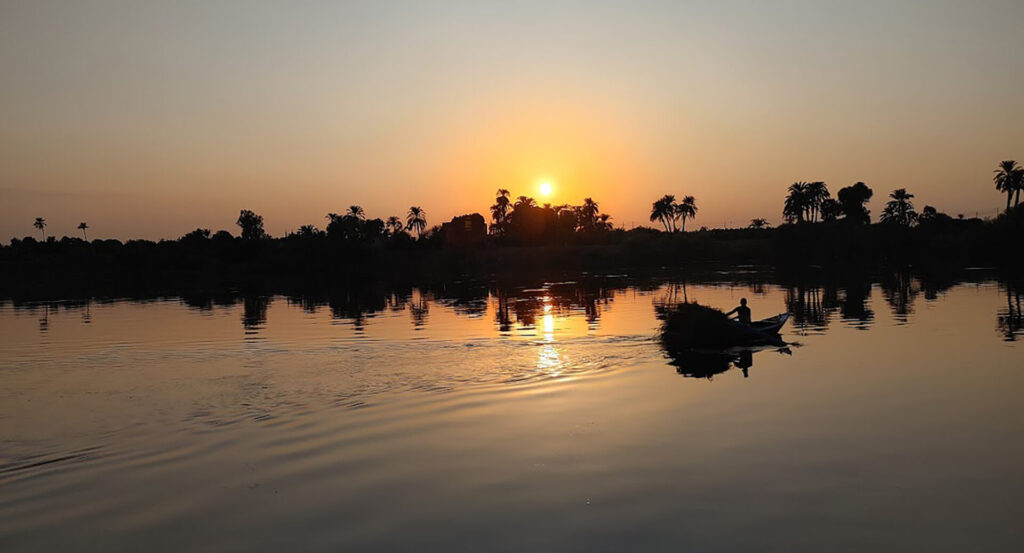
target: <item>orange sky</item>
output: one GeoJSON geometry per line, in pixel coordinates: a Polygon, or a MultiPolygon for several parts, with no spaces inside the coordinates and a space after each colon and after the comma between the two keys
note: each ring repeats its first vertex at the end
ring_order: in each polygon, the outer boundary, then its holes
{"type": "Polygon", "coordinates": [[[196,227],[231,229],[241,207],[263,213],[269,233],[279,235],[357,203],[372,217],[403,215],[410,205],[423,206],[432,225],[467,211],[485,213],[498,187],[535,196],[541,179],[554,183],[553,203],[576,203],[592,195],[619,225],[646,224],[651,202],[664,193],[697,196],[699,226],[742,226],[755,216],[779,222],[784,189],[795,180],[825,180],[833,191],[861,179],[875,190],[874,215],[891,189],[907,187],[920,207],[928,203],[951,213],[991,215],[1003,202],[990,180],[998,160],[1024,157],[1024,68],[1018,24],[1024,17],[1020,2],[864,2],[846,6],[809,2],[455,2],[381,2],[359,5],[296,2],[149,3],[5,2],[0,17],[0,239],[33,234],[32,219],[45,216],[50,234],[75,234],[79,221],[90,223],[90,237],[176,237],[196,227]]]}

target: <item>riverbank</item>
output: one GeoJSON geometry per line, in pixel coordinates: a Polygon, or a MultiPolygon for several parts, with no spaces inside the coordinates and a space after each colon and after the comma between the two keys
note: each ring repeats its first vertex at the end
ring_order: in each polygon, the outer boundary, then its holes
{"type": "Polygon", "coordinates": [[[1020,273],[1019,238],[1024,235],[1024,217],[994,221],[966,220],[908,228],[885,225],[858,226],[841,223],[788,225],[775,229],[737,229],[666,233],[644,229],[609,231],[538,246],[514,245],[496,236],[474,246],[453,246],[434,236],[418,241],[341,241],[322,236],[248,240],[223,235],[158,242],[72,239],[18,240],[0,248],[0,297],[69,297],[128,294],[162,290],[223,289],[253,286],[266,282],[286,282],[288,287],[345,287],[368,282],[382,282],[394,285],[451,281],[460,278],[527,278],[532,274],[583,273],[624,271],[633,276],[669,270],[697,272],[724,266],[758,265],[776,267],[780,273],[798,275],[810,272],[842,275],[911,267],[916,271],[943,275],[967,267],[994,267],[1008,274],[1020,273]]]}

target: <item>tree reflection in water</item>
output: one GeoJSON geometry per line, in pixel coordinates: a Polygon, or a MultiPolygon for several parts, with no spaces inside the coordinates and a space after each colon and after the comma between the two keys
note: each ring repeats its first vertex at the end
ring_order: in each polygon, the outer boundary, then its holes
{"type": "Polygon", "coordinates": [[[830,321],[831,315],[838,305],[837,292],[834,287],[810,287],[802,285],[786,288],[785,299],[787,311],[793,315],[793,326],[804,332],[808,329],[823,330],[827,328],[830,321]]]}
{"type": "MultiPolygon", "coordinates": [[[[414,329],[427,328],[432,308],[442,307],[461,317],[485,317],[491,308],[497,331],[504,336],[518,328],[551,338],[559,318],[582,317],[590,330],[597,330],[604,312],[611,307],[617,293],[651,294],[656,309],[696,300],[695,287],[710,285],[744,289],[744,293],[756,295],[782,289],[784,305],[780,307],[793,315],[791,324],[797,330],[824,332],[836,318],[852,328],[867,330],[875,323],[876,313],[871,306],[876,284],[897,324],[907,324],[921,296],[927,301],[935,301],[950,288],[964,281],[964,274],[915,277],[906,270],[892,270],[875,280],[870,276],[853,274],[815,280],[805,275],[771,280],[767,274],[754,272],[716,273],[690,280],[658,278],[638,279],[586,276],[574,281],[518,283],[469,279],[417,286],[376,282],[343,283],[333,287],[299,287],[276,289],[269,285],[241,292],[230,289],[184,291],[175,299],[200,314],[241,305],[240,321],[247,336],[260,333],[266,326],[268,310],[275,297],[282,296],[311,316],[328,307],[333,324],[348,324],[361,333],[378,314],[407,312],[414,329]]],[[[1007,298],[996,314],[998,334],[1006,341],[1016,341],[1024,330],[1020,282],[1010,281],[998,285],[1007,298]]],[[[38,332],[49,332],[52,313],[59,309],[81,309],[80,323],[89,324],[94,320],[91,304],[100,300],[89,299],[40,302],[12,299],[13,308],[38,314],[38,332]]],[[[717,374],[732,366],[742,368],[750,358],[731,356],[706,356],[689,353],[674,356],[697,369],[680,371],[695,375],[717,374]]],[[[160,294],[135,296],[132,301],[145,302],[164,299],[160,294]]],[[[771,315],[775,311],[767,308],[758,315],[771,315]]],[[[548,350],[547,359],[557,358],[548,350]]],[[[976,282],[985,281],[983,274],[976,282]]]]}
{"type": "Polygon", "coordinates": [[[1024,334],[1024,311],[1022,311],[1022,305],[1020,289],[1009,283],[1003,287],[1006,297],[1006,304],[1005,309],[1000,309],[997,318],[997,326],[1005,341],[1016,341],[1017,337],[1024,334]]]}
{"type": "Polygon", "coordinates": [[[919,283],[915,280],[905,271],[898,271],[889,274],[881,282],[883,294],[897,321],[902,324],[907,322],[909,317],[914,311],[914,303],[921,289],[919,283]]]}
{"type": "Polygon", "coordinates": [[[870,281],[861,281],[848,284],[842,290],[840,302],[840,311],[842,319],[854,327],[866,331],[870,326],[874,318],[874,312],[868,306],[872,290],[872,285],[870,281]]]}

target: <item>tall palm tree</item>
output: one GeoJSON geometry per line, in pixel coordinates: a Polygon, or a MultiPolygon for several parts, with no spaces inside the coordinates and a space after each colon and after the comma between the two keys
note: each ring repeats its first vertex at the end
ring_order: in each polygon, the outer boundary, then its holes
{"type": "Polygon", "coordinates": [[[785,200],[783,214],[786,220],[790,222],[804,222],[808,207],[808,183],[800,181],[792,184],[788,189],[789,193],[785,200]]]}
{"type": "Polygon", "coordinates": [[[580,225],[586,229],[592,229],[597,227],[599,216],[599,205],[590,197],[584,199],[583,204],[579,207],[580,225]]]}
{"type": "Polygon", "coordinates": [[[675,196],[667,194],[653,203],[650,218],[650,222],[658,221],[662,223],[667,233],[671,230],[670,223],[674,222],[675,214],[675,196]]]}
{"type": "Polygon", "coordinates": [[[685,196],[683,200],[676,205],[674,209],[675,213],[681,220],[680,230],[685,232],[685,225],[687,218],[694,218],[698,209],[695,203],[695,198],[692,196],[685,196]]]}
{"type": "Polygon", "coordinates": [[[913,203],[910,200],[915,196],[905,191],[907,190],[902,188],[893,191],[890,195],[891,200],[886,205],[881,215],[881,221],[887,223],[892,223],[904,226],[909,226],[918,220],[918,214],[914,209],[913,203]]]}
{"type": "Polygon", "coordinates": [[[1007,194],[1006,212],[1008,212],[1010,208],[1011,199],[1016,192],[1018,203],[1021,186],[1024,179],[1024,169],[1014,160],[1006,160],[1001,162],[995,172],[994,180],[996,189],[1007,194]]]}
{"type": "Polygon", "coordinates": [[[418,206],[414,206],[409,208],[407,216],[407,224],[406,229],[415,230],[418,238],[422,236],[422,234],[426,227],[427,223],[424,210],[418,206]]]}
{"type": "Polygon", "coordinates": [[[361,206],[355,205],[351,205],[345,215],[361,220],[365,219],[365,214],[364,210],[361,206]]]}
{"type": "Polygon", "coordinates": [[[498,189],[495,203],[490,209],[492,217],[495,222],[493,228],[499,233],[504,233],[507,223],[510,207],[511,207],[510,192],[505,189],[498,189]]]}
{"type": "Polygon", "coordinates": [[[80,222],[80,223],[77,228],[83,232],[83,238],[88,242],[87,233],[88,226],[86,222],[80,222]]]}
{"type": "Polygon", "coordinates": [[[33,226],[39,230],[42,232],[42,237],[45,241],[45,231],[46,223],[45,219],[41,217],[36,217],[33,226]]]}
{"type": "Polygon", "coordinates": [[[820,181],[807,183],[806,192],[807,208],[809,212],[811,222],[816,222],[823,202],[831,196],[825,183],[820,181]]]}
{"type": "Polygon", "coordinates": [[[388,231],[390,235],[396,235],[404,230],[405,225],[399,217],[395,216],[389,216],[385,223],[385,227],[388,231]]]}

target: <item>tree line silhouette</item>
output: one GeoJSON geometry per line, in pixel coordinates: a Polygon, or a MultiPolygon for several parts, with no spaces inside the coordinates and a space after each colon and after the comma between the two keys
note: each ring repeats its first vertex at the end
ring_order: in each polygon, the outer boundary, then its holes
{"type": "Polygon", "coordinates": [[[577,206],[566,204],[557,205],[545,204],[540,207],[533,198],[524,195],[518,196],[513,202],[510,192],[506,189],[498,189],[495,202],[490,208],[492,222],[489,226],[489,234],[504,242],[519,244],[536,244],[563,241],[568,237],[577,233],[590,233],[608,231],[612,229],[611,216],[600,212],[599,204],[590,197],[585,198],[582,204],[577,206]]]}
{"type": "Polygon", "coordinates": [[[113,286],[128,280],[171,283],[186,279],[234,279],[287,274],[355,278],[402,274],[410,279],[427,274],[498,273],[555,268],[573,270],[675,266],[714,263],[745,263],[805,266],[995,265],[1021,268],[1024,262],[1017,252],[1024,229],[1024,209],[1019,200],[1024,171],[1014,160],[1000,162],[993,178],[998,191],[1006,195],[1006,210],[993,220],[949,216],[928,205],[917,211],[914,195],[903,188],[892,191],[875,224],[867,205],[875,193],[862,181],[839,189],[834,198],[825,182],[796,182],[789,186],[783,202],[783,225],[773,228],[766,218],[756,218],[744,229],[686,229],[700,212],[694,196],[666,194],[651,203],[650,221],[661,227],[614,228],[611,215],[602,212],[597,201],[588,196],[578,205],[539,205],[535,199],[499,189],[489,210],[490,224],[479,214],[458,217],[441,225],[429,226],[426,212],[420,206],[411,206],[404,217],[369,218],[357,204],[340,213],[328,212],[322,229],[310,223],[280,237],[270,237],[265,229],[263,216],[245,208],[235,221],[239,233],[198,228],[172,241],[88,239],[89,224],[80,222],[81,238],[47,236],[47,221],[39,216],[33,223],[41,238],[24,237],[0,248],[0,287],[19,290],[51,291],[98,283],[113,286]]]}

